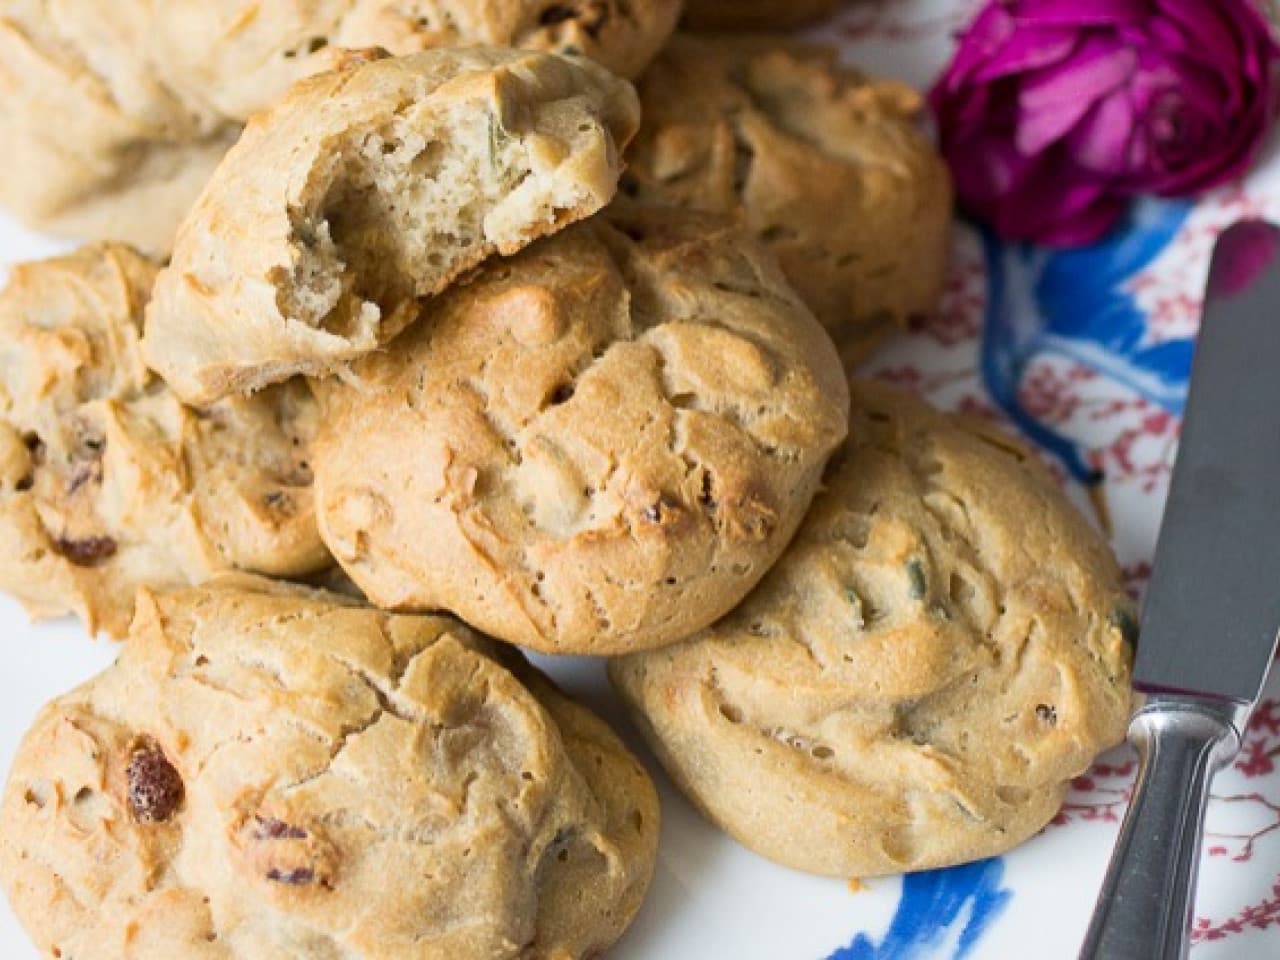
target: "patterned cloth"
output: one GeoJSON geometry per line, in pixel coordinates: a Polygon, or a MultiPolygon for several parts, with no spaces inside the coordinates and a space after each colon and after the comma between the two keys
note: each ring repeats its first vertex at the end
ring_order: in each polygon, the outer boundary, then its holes
{"type": "MultiPolygon", "coordinates": [[[[1260,216],[1280,222],[1280,154],[1274,140],[1246,182],[1193,202],[1147,201],[1135,206],[1119,232],[1093,247],[1063,252],[1003,243],[969,223],[957,225],[952,277],[940,312],[870,363],[867,374],[923,394],[937,405],[1011,423],[1045,452],[1078,503],[1110,533],[1132,590],[1139,597],[1146,584],[1173,462],[1210,254],[1219,231],[1239,218],[1260,216]]],[[[1086,917],[1131,790],[1135,759],[1122,748],[1079,779],[1053,827],[1098,850],[1087,871],[1048,859],[1049,836],[1000,861],[907,878],[894,922],[884,934],[861,934],[831,958],[862,960],[927,956],[1002,957],[1016,940],[1000,936],[1003,928],[1031,929],[1041,923],[1050,943],[1084,927],[1038,913],[1036,889],[1066,887],[1083,902],[1073,912],[1086,917]]],[[[1215,780],[1193,934],[1196,960],[1278,956],[1280,947],[1280,677],[1273,676],[1235,765],[1215,780]]],[[[926,86],[945,61],[953,34],[974,4],[952,0],[893,0],[856,5],[819,36],[842,44],[848,60],[926,86]]],[[[1074,956],[1075,943],[1055,943],[1043,956],[1074,956]]]]}

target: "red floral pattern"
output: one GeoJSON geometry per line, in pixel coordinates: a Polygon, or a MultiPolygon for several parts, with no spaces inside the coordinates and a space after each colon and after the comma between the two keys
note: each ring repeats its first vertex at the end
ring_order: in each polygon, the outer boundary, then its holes
{"type": "Polygon", "coordinates": [[[1192,944],[1221,940],[1232,934],[1242,933],[1249,929],[1265,930],[1280,925],[1280,876],[1271,886],[1269,896],[1255,904],[1248,905],[1236,915],[1222,921],[1214,921],[1204,917],[1197,918],[1193,924],[1191,935],[1192,944]]]}
{"type": "MultiPolygon", "coordinates": [[[[1111,532],[1129,592],[1138,600],[1150,579],[1159,508],[1166,494],[1177,445],[1179,422],[1170,412],[1079,363],[1060,357],[1033,359],[1018,386],[1017,401],[1025,412],[1080,447],[1086,464],[1104,478],[1093,491],[1071,489],[1075,502],[1094,509],[1101,527],[1111,532]]],[[[1252,718],[1239,758],[1215,780],[1201,881],[1201,915],[1194,924],[1194,941],[1206,956],[1280,956],[1280,878],[1273,863],[1280,863],[1280,680],[1278,676],[1252,718]],[[1271,930],[1259,953],[1233,939],[1227,953],[1203,948],[1210,943],[1271,930]]],[[[987,284],[983,245],[976,231],[962,226],[956,232],[951,277],[937,315],[920,322],[865,370],[865,374],[921,394],[940,407],[995,420],[1003,418],[984,390],[977,352],[986,309],[987,284]]],[[[1219,190],[1198,205],[1164,252],[1124,288],[1147,319],[1146,342],[1154,344],[1190,337],[1198,326],[1210,253],[1217,236],[1228,224],[1247,216],[1280,221],[1280,159],[1272,157],[1246,182],[1219,190]]],[[[950,39],[974,11],[978,0],[865,0],[847,5],[825,37],[844,46],[848,60],[924,87],[931,83],[950,53],[950,39]]],[[[1100,845],[1117,828],[1129,801],[1136,762],[1131,750],[1113,752],[1073,783],[1052,829],[1101,831],[1100,845]]]]}
{"type": "MultiPolygon", "coordinates": [[[[1274,799],[1276,762],[1280,755],[1280,700],[1268,698],[1260,703],[1251,718],[1242,750],[1231,773],[1219,776],[1217,789],[1211,800],[1211,823],[1216,817],[1249,826],[1235,833],[1209,828],[1206,833],[1204,852],[1207,858],[1239,863],[1252,862],[1262,841],[1280,832],[1280,801],[1274,799]],[[1256,787],[1235,792],[1221,792],[1235,786],[1256,787]]],[[[1118,825],[1130,800],[1137,760],[1130,756],[1098,762],[1087,775],[1076,779],[1053,825],[1062,826],[1083,821],[1118,825]]],[[[1280,873],[1276,875],[1264,897],[1222,920],[1204,916],[1196,918],[1192,932],[1193,943],[1221,940],[1247,930],[1280,929],[1280,873]]]]}
{"type": "MultiPolygon", "coordinates": [[[[1072,498],[1087,509],[1091,504],[1100,525],[1111,533],[1129,591],[1139,599],[1150,576],[1159,505],[1166,494],[1177,446],[1179,420],[1165,409],[1078,362],[1054,355],[1030,361],[1018,388],[1018,403],[1029,415],[1079,446],[1087,465],[1103,476],[1103,484],[1089,494],[1077,487],[1072,498]]],[[[1280,875],[1267,862],[1280,860],[1280,678],[1253,716],[1239,759],[1216,780],[1206,840],[1200,904],[1193,940],[1201,945],[1267,930],[1269,950],[1280,956],[1280,875]]],[[[865,374],[921,394],[938,406],[994,420],[1004,419],[983,388],[978,353],[987,296],[984,250],[977,232],[963,226],[957,231],[951,278],[936,316],[919,322],[868,367],[865,374]]],[[[1223,228],[1241,217],[1261,216],[1280,221],[1280,164],[1269,178],[1221,190],[1194,210],[1164,253],[1125,288],[1148,319],[1147,338],[1152,344],[1191,336],[1197,328],[1212,245],[1223,228]]],[[[916,83],[930,79],[910,59],[911,51],[946,51],[938,41],[963,22],[969,2],[959,0],[947,15],[938,13],[939,5],[905,0],[876,0],[850,6],[832,35],[849,45],[856,61],[862,49],[873,68],[891,70],[916,83]]],[[[1130,750],[1114,752],[1073,783],[1052,829],[1117,829],[1129,801],[1137,761],[1130,750]]],[[[1054,470],[1068,484],[1065,471],[1054,470]]]]}
{"type": "Polygon", "coordinates": [[[1131,798],[1133,778],[1136,770],[1136,759],[1129,757],[1115,762],[1099,762],[1085,775],[1075,779],[1059,813],[1053,820],[1052,825],[1061,826],[1078,821],[1098,821],[1118,824],[1131,798]]]}

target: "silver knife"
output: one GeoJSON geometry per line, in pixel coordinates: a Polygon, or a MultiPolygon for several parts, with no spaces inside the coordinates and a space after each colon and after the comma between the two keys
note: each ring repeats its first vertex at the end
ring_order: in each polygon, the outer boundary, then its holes
{"type": "Polygon", "coordinates": [[[1134,687],[1149,696],[1131,720],[1128,736],[1141,755],[1135,789],[1081,954],[1090,960],[1144,960],[1187,957],[1206,806],[1212,777],[1235,757],[1275,653],[1280,616],[1280,229],[1261,220],[1239,221],[1223,233],[1214,250],[1179,447],[1143,613],[1134,672],[1134,687]]]}

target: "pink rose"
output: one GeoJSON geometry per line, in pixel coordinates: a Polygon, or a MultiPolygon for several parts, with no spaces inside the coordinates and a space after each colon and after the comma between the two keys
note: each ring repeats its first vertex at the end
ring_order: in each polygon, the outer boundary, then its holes
{"type": "Polygon", "coordinates": [[[938,121],[943,154],[952,170],[961,204],[1003,236],[1065,246],[1089,243],[1108,231],[1134,194],[1192,195],[1242,175],[1254,157],[1274,115],[1277,88],[1274,67],[1280,53],[1270,23],[1252,0],[992,0],[961,36],[955,57],[929,96],[938,121]]]}

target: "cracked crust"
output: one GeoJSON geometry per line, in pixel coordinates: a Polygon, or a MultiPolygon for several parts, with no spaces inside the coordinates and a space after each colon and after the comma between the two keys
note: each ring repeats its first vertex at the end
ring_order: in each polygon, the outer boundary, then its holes
{"type": "Polygon", "coordinates": [[[842,5],[843,0],[686,0],[681,24],[692,30],[781,30],[801,26],[829,15],[842,5]]]}
{"type": "Polygon", "coordinates": [[[742,607],[688,643],[610,663],[610,676],[649,742],[680,787],[710,819],[748,847],[780,863],[814,873],[856,877],[933,868],[998,854],[1032,836],[1055,815],[1071,779],[1085,771],[1095,755],[1122,739],[1128,714],[1133,615],[1116,563],[1102,539],[1072,507],[1035,456],[990,426],[935,412],[916,399],[867,384],[855,387],[850,444],[788,552],[742,607]]]}
{"type": "Polygon", "coordinates": [[[93,630],[120,636],[127,630],[136,586],[187,585],[231,567],[282,576],[305,575],[333,564],[316,528],[307,455],[316,424],[316,405],[304,382],[285,384],[248,399],[232,399],[201,410],[186,407],[144,366],[139,345],[143,310],[157,267],[125,247],[89,247],[64,257],[16,266],[0,299],[0,586],[16,595],[36,617],[76,613],[93,630]]]}
{"type": "Polygon", "coordinates": [[[583,54],[623,76],[637,76],[669,36],[680,8],[679,0],[283,0],[166,0],[162,4],[131,0],[0,0],[0,140],[6,144],[6,176],[0,179],[0,203],[37,227],[69,236],[130,242],[152,253],[168,252],[178,223],[249,116],[274,103],[295,80],[330,69],[350,49],[381,47],[398,56],[433,48],[480,44],[583,54]],[[49,117],[66,118],[76,129],[73,138],[49,117]]]}
{"type": "Polygon", "coordinates": [[[846,432],[847,387],[829,340],[778,275],[772,261],[724,220],[679,211],[614,205],[605,214],[540,241],[516,257],[486,265],[472,280],[429,303],[422,318],[387,351],[357,363],[348,379],[317,384],[326,422],[315,456],[321,534],[354,581],[379,605],[393,609],[446,609],[498,638],[553,653],[617,653],[673,643],[730,610],[762,576],[790,538],[816,490],[824,462],[846,432]]]}
{"type": "Polygon", "coordinates": [[[44,708],[18,751],[0,815],[0,878],[20,919],[44,955],[120,959],[309,957],[351,960],[470,957],[554,960],[596,956],[622,933],[638,909],[655,863],[659,816],[656,794],[646,774],[609,728],[518,658],[447,618],[393,616],[319,593],[240,576],[214,586],[160,596],[142,590],[131,637],[115,667],[44,708]],[[493,657],[506,657],[522,675],[523,684],[493,657]]]}
{"type": "Polygon", "coordinates": [[[352,61],[346,69],[302,81],[273,109],[257,116],[217,170],[180,231],[170,266],[160,274],[147,314],[144,350],[148,362],[187,403],[206,403],[232,393],[249,392],[296,374],[323,375],[391,340],[416,314],[416,299],[437,293],[495,252],[511,255],[536,238],[599,209],[613,197],[619,172],[618,150],[629,141],[639,123],[635,94],[629,85],[591,63],[520,51],[476,48],[431,51],[411,57],[352,61]]]}
{"type": "Polygon", "coordinates": [[[644,127],[630,150],[622,189],[635,197],[731,215],[773,251],[792,285],[835,339],[848,366],[858,363],[908,320],[936,310],[946,277],[952,214],[951,184],[944,163],[918,128],[922,110],[920,94],[899,82],[874,79],[838,64],[835,50],[766,35],[710,37],[676,36],[640,83],[644,127]]]}

